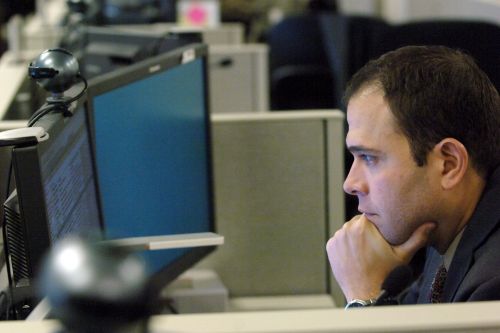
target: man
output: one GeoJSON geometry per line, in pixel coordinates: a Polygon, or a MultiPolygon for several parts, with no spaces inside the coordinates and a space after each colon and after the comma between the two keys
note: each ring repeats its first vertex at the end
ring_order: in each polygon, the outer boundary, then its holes
{"type": "Polygon", "coordinates": [[[381,284],[395,267],[409,263],[418,250],[427,245],[428,249],[424,270],[402,299],[403,303],[453,302],[500,299],[500,97],[494,86],[469,56],[455,50],[439,46],[408,46],[388,53],[366,65],[352,78],[345,95],[349,128],[346,139],[347,147],[355,158],[344,184],[344,191],[358,197],[360,214],[347,223],[327,243],[328,256],[334,274],[348,302],[348,307],[370,305],[381,292],[381,284]]]}

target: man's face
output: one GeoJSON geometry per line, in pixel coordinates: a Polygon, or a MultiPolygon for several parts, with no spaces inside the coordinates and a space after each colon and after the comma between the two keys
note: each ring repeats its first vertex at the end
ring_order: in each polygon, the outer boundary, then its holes
{"type": "Polygon", "coordinates": [[[358,210],[373,222],[388,242],[395,245],[405,242],[416,228],[426,222],[433,222],[434,213],[439,206],[435,176],[430,171],[428,166],[418,167],[412,156],[408,141],[401,131],[399,131],[388,105],[384,99],[382,90],[376,87],[367,87],[352,97],[348,104],[347,115],[349,129],[346,139],[347,147],[354,156],[354,161],[350,171],[344,183],[345,192],[357,196],[359,201],[358,210]]]}

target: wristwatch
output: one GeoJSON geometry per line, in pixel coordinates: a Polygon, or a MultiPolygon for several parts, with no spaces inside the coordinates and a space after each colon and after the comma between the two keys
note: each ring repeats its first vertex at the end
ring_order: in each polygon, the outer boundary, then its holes
{"type": "Polygon", "coordinates": [[[361,300],[359,299],[354,299],[350,301],[349,301],[345,307],[346,311],[347,309],[356,308],[370,306],[374,305],[376,301],[376,299],[361,300]]]}

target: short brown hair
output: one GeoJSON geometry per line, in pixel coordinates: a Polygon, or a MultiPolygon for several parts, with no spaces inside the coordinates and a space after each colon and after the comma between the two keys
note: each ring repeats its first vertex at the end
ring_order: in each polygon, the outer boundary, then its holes
{"type": "Polygon", "coordinates": [[[500,95],[487,76],[477,65],[471,57],[460,51],[441,46],[407,46],[387,53],[376,59],[369,62],[354,75],[349,83],[344,96],[346,105],[351,97],[367,86],[378,84],[385,94],[385,98],[398,125],[409,141],[413,157],[419,166],[425,165],[429,151],[444,138],[451,137],[460,141],[466,148],[470,156],[473,167],[485,177],[500,164],[500,95]]]}

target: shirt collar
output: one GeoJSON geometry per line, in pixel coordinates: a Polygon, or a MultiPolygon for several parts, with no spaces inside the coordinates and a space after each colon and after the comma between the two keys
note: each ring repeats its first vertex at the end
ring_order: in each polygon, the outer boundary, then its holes
{"type": "Polygon", "coordinates": [[[443,258],[443,262],[447,271],[449,270],[452,261],[457,248],[460,241],[464,232],[465,228],[463,228],[457,235],[450,245],[445,253],[442,257],[443,258]]]}

